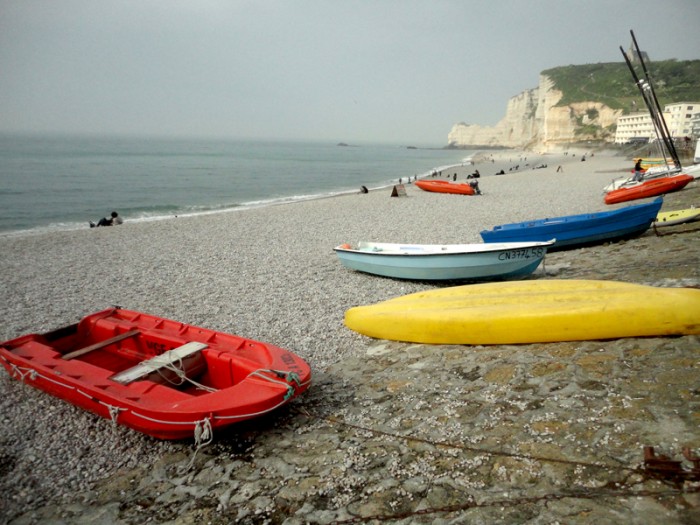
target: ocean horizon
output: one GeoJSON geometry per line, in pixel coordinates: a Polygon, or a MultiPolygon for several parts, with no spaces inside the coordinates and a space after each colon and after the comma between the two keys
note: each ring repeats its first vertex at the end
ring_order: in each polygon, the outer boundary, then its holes
{"type": "Polygon", "coordinates": [[[372,189],[386,187],[469,161],[475,151],[405,145],[278,141],[167,138],[85,137],[50,135],[6,135],[0,135],[0,235],[23,234],[83,229],[115,210],[128,222],[161,220],[178,216],[218,213],[249,207],[264,206],[356,192],[363,186],[372,189]]]}

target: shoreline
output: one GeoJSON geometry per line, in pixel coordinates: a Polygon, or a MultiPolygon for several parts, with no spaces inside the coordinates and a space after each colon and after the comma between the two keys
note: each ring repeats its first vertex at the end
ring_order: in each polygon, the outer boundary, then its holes
{"type": "MultiPolygon", "coordinates": [[[[479,168],[482,196],[456,196],[426,193],[408,183],[406,197],[390,198],[390,188],[222,214],[146,223],[128,222],[119,227],[0,239],[0,263],[4,269],[1,340],[63,326],[113,304],[286,347],[311,363],[315,384],[288,410],[214,436],[215,443],[198,453],[190,473],[178,474],[192,459],[192,444],[159,442],[112,424],[0,373],[0,424],[4,469],[0,474],[0,519],[31,523],[47,519],[75,521],[97,515],[112,523],[235,521],[263,517],[271,523],[315,523],[457,505],[471,497],[483,502],[504,491],[524,498],[550,493],[562,486],[599,487],[619,479],[615,474],[565,466],[549,467],[540,461],[459,453],[424,443],[401,441],[329,421],[328,417],[366,428],[438,441],[452,441],[539,457],[562,457],[593,462],[615,458],[617,465],[638,465],[642,443],[673,454],[683,445],[700,449],[695,393],[700,356],[697,336],[487,347],[413,345],[370,340],[343,327],[346,309],[441,285],[399,281],[349,271],[341,266],[332,248],[344,242],[480,243],[479,231],[507,222],[614,209],[603,202],[603,189],[613,174],[631,169],[628,159],[597,153],[592,158],[546,156],[548,168],[507,171],[515,155],[457,168],[458,182],[479,168]],[[483,175],[499,162],[507,166],[504,176],[483,175]]],[[[614,279],[660,286],[700,286],[699,223],[689,223],[658,237],[651,230],[630,241],[550,254],[532,278],[614,279]]],[[[700,502],[677,494],[671,509],[653,498],[608,498],[545,504],[541,502],[509,509],[514,524],[538,514],[545,520],[584,524],[592,516],[602,519],[630,518],[641,510],[668,523],[683,523],[700,502]]],[[[494,521],[497,509],[464,506],[463,510],[428,516],[420,524],[441,518],[494,521]]],[[[688,207],[700,198],[697,181],[666,197],[663,210],[688,207]]],[[[639,486],[657,491],[661,483],[646,480],[639,486]]]]}
{"type": "MultiPolygon", "coordinates": [[[[201,211],[186,211],[178,214],[152,215],[127,219],[131,223],[149,223],[188,217],[195,217],[224,214],[269,207],[287,205],[322,199],[339,197],[358,193],[359,189],[341,189],[327,192],[281,197],[268,200],[243,202],[235,205],[201,211]]],[[[44,226],[38,226],[33,228],[0,232],[0,237],[23,237],[69,231],[81,231],[85,229],[84,223],[67,223],[51,224],[44,226]]],[[[425,178],[434,170],[451,170],[465,165],[462,163],[436,167],[424,173],[379,183],[368,188],[369,192],[391,188],[397,184],[401,184],[402,178],[425,178]]]]}
{"type": "MultiPolygon", "coordinates": [[[[566,160],[566,156],[562,153],[537,153],[508,149],[501,149],[492,151],[476,150],[471,157],[464,158],[462,162],[448,165],[436,166],[424,172],[411,174],[399,178],[377,183],[367,188],[371,191],[383,190],[397,184],[406,183],[406,180],[429,177],[433,171],[439,172],[448,170],[460,177],[465,176],[471,165],[475,170],[479,165],[495,167],[495,171],[502,169],[507,170],[518,164],[517,159],[527,158],[543,160],[554,159],[566,160]]],[[[226,214],[260,208],[284,205],[354,194],[361,188],[346,188],[327,192],[281,197],[268,200],[245,202],[229,206],[197,211],[184,211],[180,213],[172,213],[161,215],[146,215],[138,217],[124,217],[128,223],[150,223],[179,218],[226,214]]],[[[32,227],[28,229],[10,230],[0,232],[0,238],[13,237],[13,238],[48,234],[69,231],[81,231],[85,229],[88,220],[79,222],[64,222],[32,227]]],[[[527,166],[524,163],[520,171],[524,171],[527,166]]],[[[588,151],[580,150],[584,155],[588,151]]]]}

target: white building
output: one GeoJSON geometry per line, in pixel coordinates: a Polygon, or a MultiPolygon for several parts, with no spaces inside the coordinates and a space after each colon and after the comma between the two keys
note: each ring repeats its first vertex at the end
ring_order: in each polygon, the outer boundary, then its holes
{"type": "MultiPolygon", "coordinates": [[[[693,136],[693,120],[698,118],[700,114],[700,102],[680,102],[682,103],[669,104],[665,106],[663,114],[670,136],[676,138],[693,136]]],[[[620,144],[646,139],[653,140],[657,138],[649,112],[624,115],[618,118],[615,139],[615,143],[620,144]]]]}

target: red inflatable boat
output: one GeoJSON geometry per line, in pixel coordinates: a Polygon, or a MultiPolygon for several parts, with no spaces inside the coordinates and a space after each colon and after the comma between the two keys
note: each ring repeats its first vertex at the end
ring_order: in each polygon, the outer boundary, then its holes
{"type": "Polygon", "coordinates": [[[681,190],[695,178],[684,173],[679,175],[662,177],[641,182],[635,185],[621,188],[608,192],[605,196],[604,200],[606,204],[613,204],[645,198],[661,195],[681,190]]]}
{"type": "Polygon", "coordinates": [[[115,422],[160,439],[209,438],[215,429],[264,414],[287,403],[307,389],[311,381],[311,371],[307,363],[291,352],[265,343],[120,308],[113,308],[86,316],[78,323],[43,334],[29,334],[0,344],[0,361],[13,377],[115,422]]]}
{"type": "Polygon", "coordinates": [[[414,184],[425,191],[433,192],[468,195],[475,195],[475,190],[471,185],[464,183],[457,183],[441,180],[418,180],[414,184]]]}

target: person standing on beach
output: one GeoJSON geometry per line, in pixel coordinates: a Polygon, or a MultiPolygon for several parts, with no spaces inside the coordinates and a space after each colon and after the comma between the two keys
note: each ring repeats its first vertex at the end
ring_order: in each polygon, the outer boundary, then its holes
{"type": "Polygon", "coordinates": [[[635,164],[634,169],[634,175],[633,180],[637,181],[641,181],[643,178],[644,173],[642,167],[642,159],[638,158],[635,164]]]}

